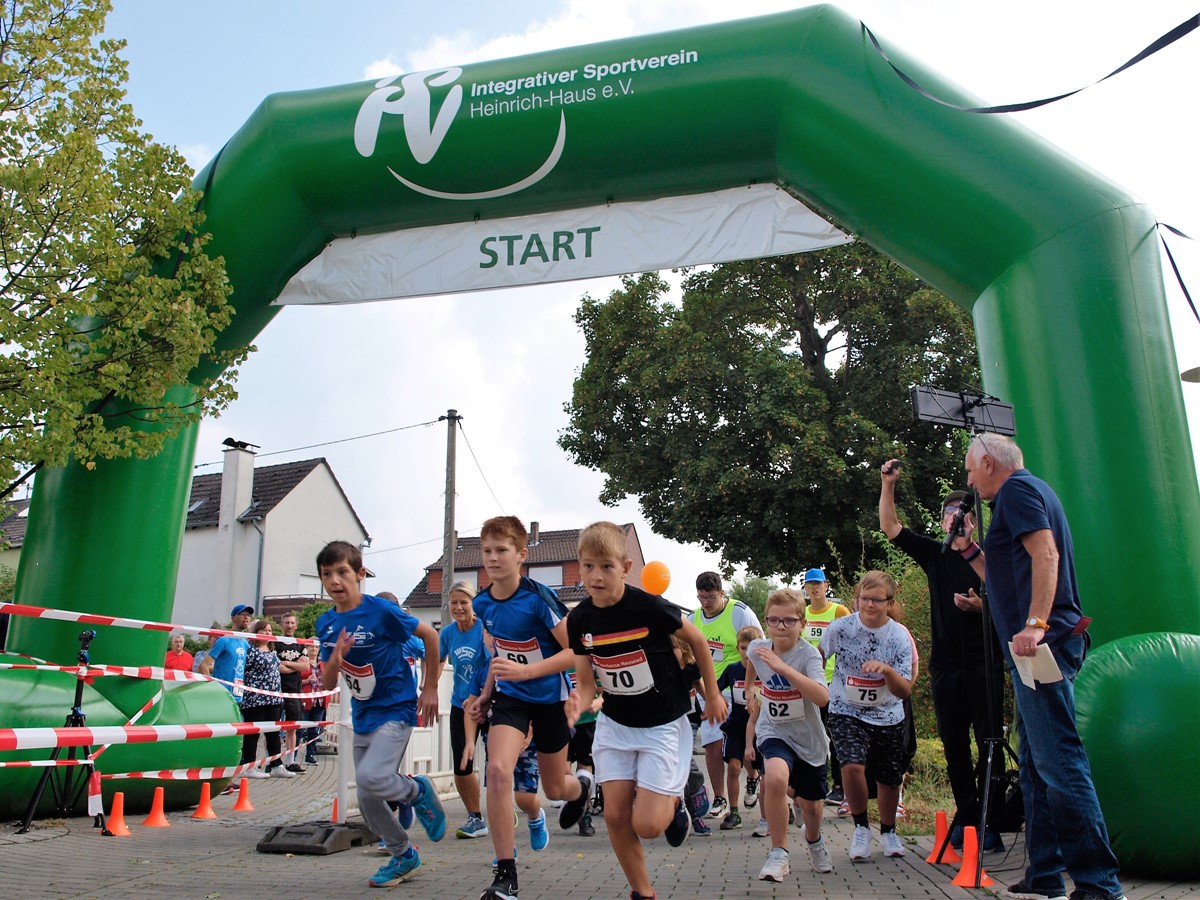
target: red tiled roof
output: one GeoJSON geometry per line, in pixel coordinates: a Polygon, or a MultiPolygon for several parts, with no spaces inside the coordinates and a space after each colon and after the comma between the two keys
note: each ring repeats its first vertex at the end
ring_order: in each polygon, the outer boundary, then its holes
{"type": "Polygon", "coordinates": [[[22,548],[27,518],[23,513],[30,505],[30,499],[8,500],[1,508],[9,514],[0,523],[0,541],[5,546],[13,548],[22,548]]]}

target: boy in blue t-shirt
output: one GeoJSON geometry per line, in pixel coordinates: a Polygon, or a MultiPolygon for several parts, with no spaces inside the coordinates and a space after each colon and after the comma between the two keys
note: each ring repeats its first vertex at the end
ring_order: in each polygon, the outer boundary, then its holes
{"type": "Polygon", "coordinates": [[[409,777],[397,774],[418,713],[429,723],[438,717],[436,632],[391,602],[361,592],[361,582],[366,574],[359,549],[346,541],[334,541],[321,550],[316,561],[323,588],[335,605],[318,618],[316,628],[321,647],[323,689],[332,690],[342,681],[342,691],[352,696],[353,748],[359,806],[368,825],[381,836],[392,858],[370,878],[371,886],[380,887],[409,880],[421,865],[407,833],[389,809],[388,802],[410,804],[432,841],[440,841],[445,831],[445,815],[435,788],[428,776],[409,777]],[[418,700],[414,675],[405,658],[404,643],[416,634],[426,647],[425,684],[418,700]]]}
{"type": "Polygon", "coordinates": [[[567,800],[560,813],[559,827],[571,828],[579,821],[590,798],[593,779],[587,771],[571,776],[566,757],[570,732],[563,706],[567,691],[564,672],[576,663],[568,645],[566,623],[554,605],[558,601],[550,589],[522,576],[521,568],[528,555],[528,535],[522,522],[513,515],[488,519],[481,528],[480,555],[492,584],[474,598],[474,611],[494,641],[495,657],[490,667],[487,684],[474,711],[477,723],[485,721],[490,710],[487,775],[488,824],[498,859],[493,884],[484,891],[480,900],[501,900],[518,895],[515,859],[509,856],[514,847],[513,802],[513,772],[531,726],[544,790],[548,799],[567,800]]]}

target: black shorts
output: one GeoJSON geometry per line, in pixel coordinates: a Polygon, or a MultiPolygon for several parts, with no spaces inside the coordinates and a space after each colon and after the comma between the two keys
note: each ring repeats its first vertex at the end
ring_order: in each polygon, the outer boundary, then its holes
{"type": "MultiPolygon", "coordinates": [[[[744,765],[744,759],[746,750],[744,729],[732,733],[726,732],[722,746],[722,758],[726,763],[736,760],[744,765]]],[[[755,771],[762,772],[762,756],[756,747],[755,756],[755,771]]]]}
{"type": "Polygon", "coordinates": [[[491,705],[489,724],[493,727],[500,725],[513,727],[525,735],[532,724],[533,736],[540,753],[554,754],[566,747],[570,739],[570,732],[562,702],[544,704],[528,702],[497,693],[491,705]]]}
{"type": "Polygon", "coordinates": [[[877,725],[865,722],[853,716],[831,714],[829,718],[830,732],[837,745],[839,759],[842,766],[855,764],[864,765],[878,783],[891,786],[900,786],[911,759],[908,749],[908,723],[904,721],[891,725],[877,725]]]}
{"type": "Polygon", "coordinates": [[[573,764],[585,766],[590,769],[594,767],[592,755],[592,748],[595,732],[595,720],[586,723],[576,724],[568,744],[567,760],[573,764]]]}
{"type": "MultiPolygon", "coordinates": [[[[450,735],[453,759],[453,774],[457,776],[464,776],[474,774],[474,759],[469,760],[464,768],[460,765],[466,745],[465,712],[462,707],[452,705],[450,712],[450,735]]],[[[486,733],[486,724],[478,729],[477,734],[481,731],[486,733]]]]}
{"type": "Polygon", "coordinates": [[[787,762],[789,769],[789,784],[798,798],[810,801],[824,800],[827,795],[826,783],[827,773],[827,765],[823,763],[817,767],[802,760],[786,742],[778,738],[768,738],[758,744],[757,749],[764,760],[771,758],[780,758],[787,762]]]}
{"type": "Polygon", "coordinates": [[[299,721],[305,719],[305,712],[302,701],[298,698],[288,698],[283,700],[284,712],[284,719],[288,721],[299,721]]]}

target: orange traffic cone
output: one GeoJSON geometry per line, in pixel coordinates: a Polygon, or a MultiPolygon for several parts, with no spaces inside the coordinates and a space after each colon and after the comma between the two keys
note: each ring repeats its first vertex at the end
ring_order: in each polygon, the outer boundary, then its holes
{"type": "Polygon", "coordinates": [[[963,848],[963,862],[959,872],[952,881],[955,886],[976,888],[993,886],[995,882],[984,870],[980,869],[979,879],[976,883],[976,872],[979,861],[979,850],[977,833],[974,826],[968,826],[964,828],[963,848]]]}
{"type": "Polygon", "coordinates": [[[339,811],[338,798],[336,795],[333,799],[331,818],[331,822],[335,823],[335,824],[339,822],[338,815],[339,811]]]}
{"type": "Polygon", "coordinates": [[[155,788],[151,810],[148,816],[142,823],[143,826],[156,827],[169,827],[169,823],[164,813],[164,788],[160,786],[155,788]]]}
{"type": "Polygon", "coordinates": [[[214,819],[218,818],[211,805],[211,788],[210,783],[206,781],[202,784],[199,804],[195,812],[192,814],[191,818],[196,819],[214,819]]]}
{"type": "Polygon", "coordinates": [[[111,811],[106,823],[108,831],[115,836],[131,836],[131,832],[125,823],[124,814],[124,792],[116,792],[113,796],[111,811]]]}
{"type": "Polygon", "coordinates": [[[961,857],[949,843],[948,825],[945,811],[940,810],[936,813],[935,822],[935,832],[933,848],[924,861],[931,864],[941,863],[945,864],[961,862],[961,857]]]}
{"type": "Polygon", "coordinates": [[[255,811],[250,801],[248,779],[242,778],[240,784],[237,800],[232,808],[235,811],[255,811]]]}

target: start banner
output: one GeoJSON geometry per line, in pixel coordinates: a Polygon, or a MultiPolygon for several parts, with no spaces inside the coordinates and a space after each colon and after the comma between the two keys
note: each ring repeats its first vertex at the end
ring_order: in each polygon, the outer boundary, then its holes
{"type": "Polygon", "coordinates": [[[848,243],[852,239],[777,185],[761,184],[692,195],[604,205],[532,215],[407,229],[388,233],[335,239],[291,279],[275,302],[279,304],[341,304],[474,291],[616,275],[805,252],[848,243]]]}

